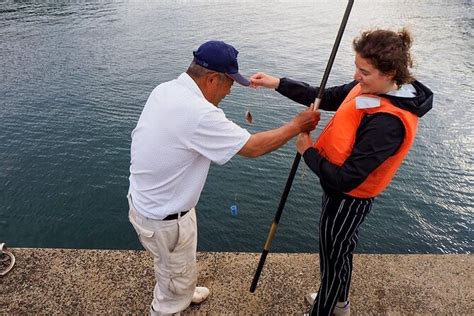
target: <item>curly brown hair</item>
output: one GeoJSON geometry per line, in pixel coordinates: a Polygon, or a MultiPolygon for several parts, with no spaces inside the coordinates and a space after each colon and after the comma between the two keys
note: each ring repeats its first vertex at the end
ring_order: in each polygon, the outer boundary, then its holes
{"type": "Polygon", "coordinates": [[[415,80],[409,69],[413,67],[413,62],[410,50],[412,43],[412,37],[409,31],[405,28],[397,32],[388,30],[376,29],[363,32],[360,37],[353,39],[353,47],[356,53],[363,58],[368,60],[375,68],[385,74],[393,75],[395,81],[399,86],[406,83],[410,83],[415,80]]]}

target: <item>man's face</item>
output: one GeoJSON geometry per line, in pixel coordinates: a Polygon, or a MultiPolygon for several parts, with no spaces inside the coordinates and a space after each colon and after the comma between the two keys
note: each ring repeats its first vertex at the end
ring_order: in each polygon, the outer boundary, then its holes
{"type": "Polygon", "coordinates": [[[213,105],[214,104],[217,108],[219,104],[231,91],[231,88],[234,82],[234,80],[226,75],[221,73],[215,73],[219,76],[216,77],[215,85],[213,87],[213,95],[210,101],[213,105]]]}

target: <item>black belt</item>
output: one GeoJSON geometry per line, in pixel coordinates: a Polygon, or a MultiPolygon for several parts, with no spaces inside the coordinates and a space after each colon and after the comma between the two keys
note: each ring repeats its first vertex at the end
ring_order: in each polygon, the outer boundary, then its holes
{"type": "Polygon", "coordinates": [[[178,219],[179,215],[182,217],[190,211],[188,210],[186,211],[185,211],[173,214],[167,216],[163,219],[162,220],[166,221],[170,220],[174,220],[178,219]]]}

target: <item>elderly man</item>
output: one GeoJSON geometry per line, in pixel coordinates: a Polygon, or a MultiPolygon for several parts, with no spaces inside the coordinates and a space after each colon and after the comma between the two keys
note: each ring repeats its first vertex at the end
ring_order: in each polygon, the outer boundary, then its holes
{"type": "Polygon", "coordinates": [[[278,149],[299,133],[312,131],[319,120],[319,113],[309,110],[301,113],[281,127],[252,135],[247,131],[226,118],[225,114],[217,105],[229,94],[234,81],[247,87],[250,83],[238,72],[237,49],[221,41],[208,41],[193,52],[194,58],[187,71],[174,80],[159,85],[151,93],[135,128],[132,133],[129,199],[129,218],[144,248],[153,255],[156,280],[151,307],[151,315],[175,314],[187,308],[191,302],[200,303],[208,297],[210,291],[204,287],[196,287],[196,260],[197,230],[195,208],[206,180],[211,161],[221,166],[237,154],[247,157],[256,157],[278,149]]]}

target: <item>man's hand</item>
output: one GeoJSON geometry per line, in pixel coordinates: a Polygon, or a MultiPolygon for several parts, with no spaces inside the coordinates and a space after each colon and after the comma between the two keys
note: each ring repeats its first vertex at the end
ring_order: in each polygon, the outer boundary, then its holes
{"type": "Polygon", "coordinates": [[[270,89],[274,89],[278,88],[280,81],[280,79],[266,74],[262,72],[257,72],[257,73],[251,76],[250,81],[251,87],[256,88],[261,87],[265,87],[270,89]]]}
{"type": "Polygon", "coordinates": [[[314,130],[316,126],[320,119],[320,113],[319,111],[315,111],[310,107],[305,111],[298,114],[292,121],[292,123],[298,126],[300,130],[300,133],[304,132],[308,133],[313,130],[314,130]]]}
{"type": "Polygon", "coordinates": [[[312,141],[310,136],[309,133],[303,132],[298,135],[296,145],[298,153],[300,153],[302,156],[306,150],[312,146],[312,141]]]}
{"type": "Polygon", "coordinates": [[[320,112],[309,109],[300,113],[288,123],[278,128],[266,131],[260,132],[251,136],[247,142],[237,154],[247,157],[257,157],[277,149],[281,147],[292,138],[303,132],[308,132],[314,129],[320,118],[320,112]]]}

